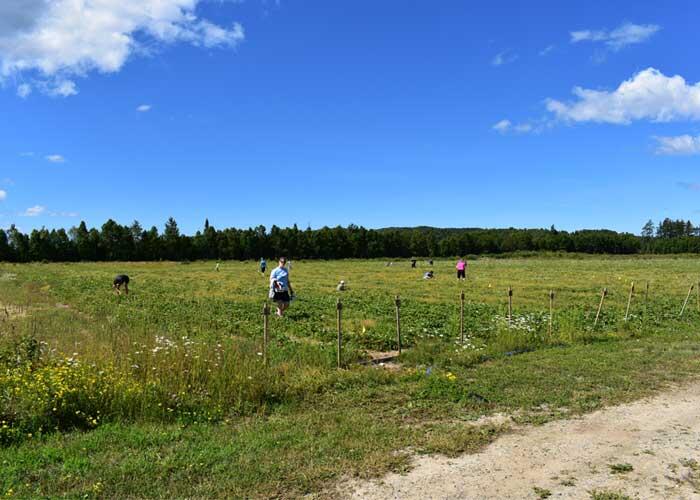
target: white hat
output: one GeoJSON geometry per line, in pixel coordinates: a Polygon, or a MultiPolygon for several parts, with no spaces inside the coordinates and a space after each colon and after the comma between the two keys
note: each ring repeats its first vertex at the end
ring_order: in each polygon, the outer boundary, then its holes
{"type": "Polygon", "coordinates": [[[343,284],[346,282],[344,280],[340,280],[340,283],[343,284]]]}

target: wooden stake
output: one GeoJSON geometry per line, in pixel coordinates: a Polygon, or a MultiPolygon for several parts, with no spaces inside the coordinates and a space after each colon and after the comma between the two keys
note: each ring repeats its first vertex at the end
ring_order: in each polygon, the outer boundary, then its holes
{"type": "Polygon", "coordinates": [[[628,320],[631,302],[634,292],[634,282],[632,282],[631,285],[628,297],[628,299],[625,316],[624,315],[624,319],[625,323],[628,320]]]}
{"type": "Polygon", "coordinates": [[[395,297],[396,315],[396,322],[397,340],[398,350],[399,356],[402,351],[401,336],[400,312],[401,303],[400,298],[397,294],[395,297]]]}
{"type": "Polygon", "coordinates": [[[340,299],[337,299],[336,309],[337,311],[337,368],[340,369],[342,362],[341,354],[342,348],[342,327],[341,323],[342,313],[342,304],[340,299]]]}
{"type": "Polygon", "coordinates": [[[263,318],[263,360],[266,367],[268,366],[268,357],[267,350],[268,352],[269,330],[269,321],[270,309],[269,305],[266,301],[263,306],[263,312],[262,310],[263,318]]]}
{"type": "Polygon", "coordinates": [[[594,323],[594,328],[596,327],[598,322],[599,318],[602,308],[604,300],[608,293],[607,288],[604,288],[601,294],[601,298],[597,312],[594,323]]]}
{"type": "Polygon", "coordinates": [[[553,316],[553,312],[554,298],[555,295],[553,290],[550,290],[549,295],[549,319],[548,332],[550,339],[552,335],[553,316]]]}
{"type": "Polygon", "coordinates": [[[512,325],[512,301],[513,293],[512,286],[509,286],[508,291],[508,324],[510,328],[512,325]]]}
{"type": "Polygon", "coordinates": [[[680,312],[679,317],[683,317],[682,316],[686,307],[687,303],[694,288],[694,284],[690,286],[688,293],[684,302],[682,308],[680,312]]]}
{"type": "Polygon", "coordinates": [[[463,345],[464,341],[464,308],[465,296],[464,291],[461,291],[460,296],[460,341],[463,345]]]}
{"type": "Polygon", "coordinates": [[[645,310],[647,306],[648,305],[649,291],[649,281],[646,281],[645,296],[645,310]]]}

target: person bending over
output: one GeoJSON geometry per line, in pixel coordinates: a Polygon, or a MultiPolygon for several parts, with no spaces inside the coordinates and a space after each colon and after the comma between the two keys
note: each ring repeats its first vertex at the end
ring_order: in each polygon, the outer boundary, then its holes
{"type": "Polygon", "coordinates": [[[129,277],[124,274],[120,274],[115,277],[113,281],[113,288],[118,295],[122,294],[121,293],[121,287],[123,284],[125,294],[128,295],[128,291],[129,277]]]}
{"type": "Polygon", "coordinates": [[[274,268],[270,275],[270,289],[269,296],[277,305],[277,309],[276,314],[281,317],[289,306],[293,294],[293,290],[289,278],[289,272],[286,266],[286,257],[279,257],[278,267],[274,268]]]}

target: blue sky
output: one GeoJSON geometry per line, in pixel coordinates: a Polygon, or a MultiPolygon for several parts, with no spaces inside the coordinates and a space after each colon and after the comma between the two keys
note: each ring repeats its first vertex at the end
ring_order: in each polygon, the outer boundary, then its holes
{"type": "Polygon", "coordinates": [[[70,227],[81,220],[98,227],[109,217],[127,225],[137,218],[144,227],[159,226],[172,215],[186,234],[201,228],[206,217],[216,227],[359,224],[368,227],[428,225],[439,226],[606,228],[637,232],[648,218],[700,218],[700,66],[694,49],[700,46],[700,34],[691,20],[700,19],[700,3],[695,1],[477,2],[190,0],[8,0],[0,8],[0,227],[70,227]]]}

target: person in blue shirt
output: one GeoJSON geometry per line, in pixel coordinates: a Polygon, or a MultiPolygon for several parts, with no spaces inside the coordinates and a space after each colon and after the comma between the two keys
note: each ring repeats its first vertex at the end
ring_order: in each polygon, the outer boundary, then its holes
{"type": "Polygon", "coordinates": [[[279,266],[272,270],[270,277],[270,287],[269,296],[277,305],[276,315],[283,316],[284,312],[288,308],[293,294],[293,290],[289,278],[289,272],[286,266],[287,261],[285,257],[279,257],[279,266]]]}
{"type": "Polygon", "coordinates": [[[266,263],[265,259],[261,257],[259,265],[260,271],[263,275],[265,272],[267,263],[266,263]]]}

